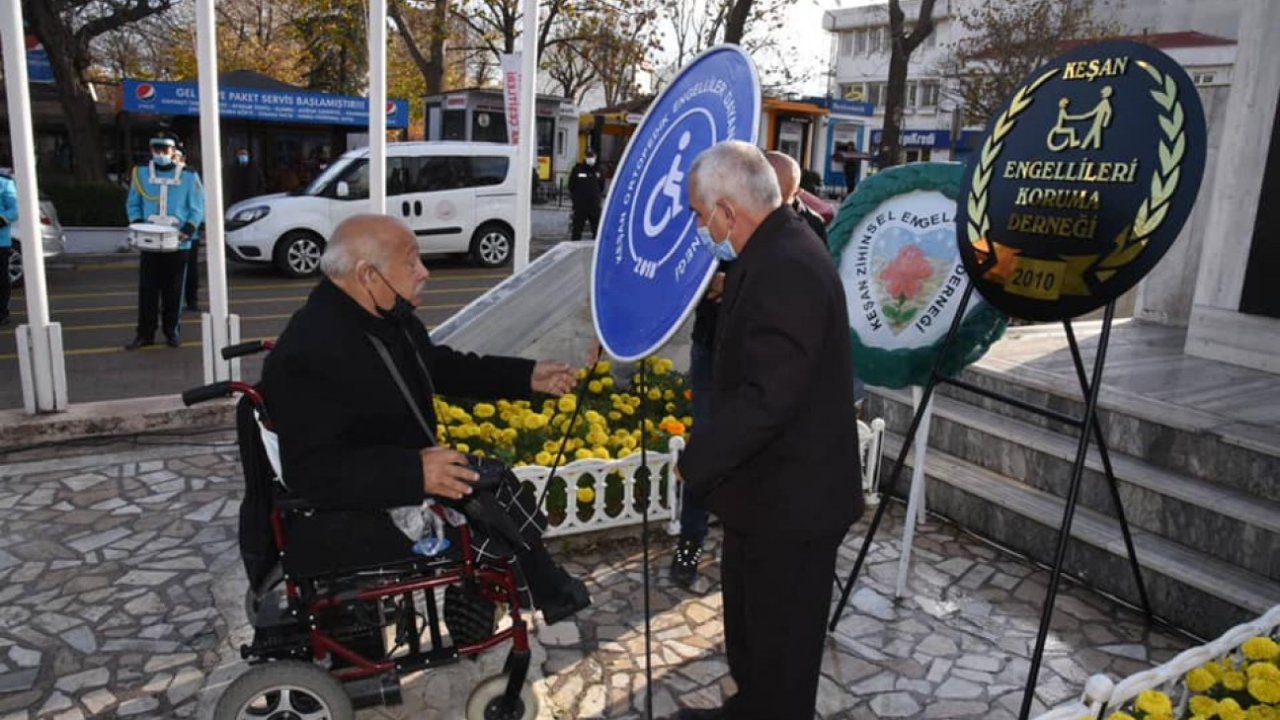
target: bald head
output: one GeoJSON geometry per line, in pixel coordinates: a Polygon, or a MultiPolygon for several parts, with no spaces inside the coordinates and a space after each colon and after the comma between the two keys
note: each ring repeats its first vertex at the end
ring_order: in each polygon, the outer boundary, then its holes
{"type": "Polygon", "coordinates": [[[400,220],[392,217],[372,214],[359,214],[346,219],[337,226],[329,240],[320,262],[321,271],[333,280],[351,275],[362,260],[372,264],[382,270],[386,269],[389,259],[406,251],[408,247],[415,244],[413,233],[407,225],[400,220]]]}
{"type": "Polygon", "coordinates": [[[800,188],[801,170],[797,161],[789,155],[775,151],[766,152],[766,158],[776,174],[782,197],[783,204],[789,204],[795,200],[800,188]]]}

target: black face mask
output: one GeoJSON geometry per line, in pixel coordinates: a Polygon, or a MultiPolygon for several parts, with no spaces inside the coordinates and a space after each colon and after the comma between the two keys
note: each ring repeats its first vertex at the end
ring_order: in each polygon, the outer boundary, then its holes
{"type": "MultiPolygon", "coordinates": [[[[386,320],[398,326],[407,325],[411,320],[416,319],[414,306],[405,298],[395,288],[375,266],[373,269],[393,291],[396,299],[390,309],[382,308],[374,299],[374,306],[380,316],[386,320]]],[[[373,294],[370,292],[371,300],[373,294]]]]}
{"type": "Polygon", "coordinates": [[[415,309],[411,303],[397,293],[395,301],[391,309],[386,309],[379,307],[376,308],[380,316],[392,323],[398,325],[406,325],[412,320],[416,318],[415,309]]]}

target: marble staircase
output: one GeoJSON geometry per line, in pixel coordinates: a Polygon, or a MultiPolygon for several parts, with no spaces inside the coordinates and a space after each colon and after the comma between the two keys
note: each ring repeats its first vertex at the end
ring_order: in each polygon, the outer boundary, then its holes
{"type": "MultiPolygon", "coordinates": [[[[1100,417],[1154,613],[1206,638],[1280,603],[1280,433],[1246,415],[1234,417],[1133,391],[1132,383],[1109,384],[1104,377],[1100,417]]],[[[1044,563],[1051,563],[1076,450],[1076,429],[962,390],[944,386],[935,402],[926,463],[928,509],[1044,563]]],[[[1138,596],[1098,450],[1091,446],[1066,559],[1066,570],[1093,586],[1137,604],[1138,596]]],[[[1084,408],[1074,371],[1059,358],[1056,368],[997,347],[992,354],[965,372],[965,381],[1079,418],[1084,408]]],[[[912,416],[910,392],[873,389],[868,411],[885,419],[888,429],[883,470],[886,480],[912,416]]],[[[1141,352],[1151,344],[1142,342],[1117,356],[1120,368],[1134,356],[1153,366],[1180,366],[1173,353],[1141,352]]],[[[1228,386],[1250,381],[1264,397],[1280,386],[1280,378],[1259,376],[1227,381],[1228,386]]],[[[904,472],[896,493],[904,495],[910,473],[904,472]]],[[[1177,372],[1165,382],[1178,383],[1177,372]]]]}

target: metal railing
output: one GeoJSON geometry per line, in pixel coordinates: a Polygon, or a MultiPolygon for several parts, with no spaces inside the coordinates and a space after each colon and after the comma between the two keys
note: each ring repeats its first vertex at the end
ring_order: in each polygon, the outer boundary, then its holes
{"type": "MultiPolygon", "coordinates": [[[[673,437],[669,442],[667,452],[650,452],[646,457],[650,483],[647,490],[637,476],[641,463],[640,453],[634,453],[621,460],[584,459],[571,462],[556,470],[552,488],[564,492],[564,513],[551,512],[546,537],[564,536],[640,524],[646,511],[650,521],[667,521],[667,533],[674,535],[680,532],[681,485],[675,480],[671,471],[685,445],[683,437],[673,437]],[[590,500],[584,503],[578,500],[578,490],[590,488],[590,500]]],[[[858,421],[858,432],[863,474],[862,491],[871,497],[877,492],[880,459],[885,422],[877,418],[869,424],[858,421]]],[[[531,465],[513,469],[516,476],[522,483],[529,483],[538,497],[544,495],[551,467],[531,465]]]]}

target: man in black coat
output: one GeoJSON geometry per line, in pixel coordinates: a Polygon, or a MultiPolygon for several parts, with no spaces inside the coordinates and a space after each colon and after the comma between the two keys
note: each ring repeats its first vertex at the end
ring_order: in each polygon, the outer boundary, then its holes
{"type": "Polygon", "coordinates": [[[695,432],[676,469],[690,491],[701,495],[724,525],[722,572],[726,645],[730,669],[739,691],[718,710],[682,710],[678,718],[813,720],[837,548],[862,509],[852,362],[845,293],[832,259],[807,224],[782,203],[774,174],[762,153],[752,145],[731,140],[702,153],[690,168],[690,202],[711,242],[729,244],[733,252],[716,250],[717,257],[738,256],[728,271],[717,325],[711,422],[705,432],[695,432]]]}
{"type": "Polygon", "coordinates": [[[821,216],[802,201],[799,196],[801,187],[800,182],[802,173],[798,162],[790,156],[776,151],[771,151],[765,154],[777,177],[783,205],[791,208],[810,225],[815,234],[825,244],[827,240],[826,225],[821,216]]]}
{"type": "MultiPolygon", "coordinates": [[[[477,476],[462,453],[436,444],[433,396],[437,391],[459,398],[528,397],[532,391],[560,395],[574,388],[576,371],[563,363],[504,357],[483,357],[434,344],[414,311],[428,272],[421,262],[413,232],[399,220],[385,216],[357,215],[337,226],[320,264],[325,277],[293,316],[264,364],[261,386],[279,438],[284,481],[318,512],[294,520],[288,530],[291,571],[302,575],[396,561],[410,556],[413,541],[398,529],[386,511],[394,507],[420,505],[428,495],[453,502],[466,499],[477,476]]],[[[516,555],[534,600],[548,622],[554,622],[589,604],[584,585],[557,567],[539,541],[516,555]]]]}
{"type": "Polygon", "coordinates": [[[573,167],[570,173],[568,184],[573,208],[572,229],[571,240],[581,240],[585,223],[590,222],[593,236],[598,238],[605,184],[605,178],[597,164],[597,158],[593,151],[588,150],[584,160],[573,167]]]}

